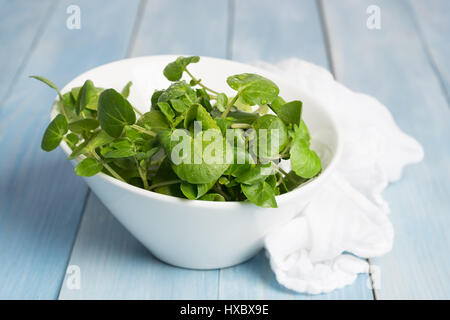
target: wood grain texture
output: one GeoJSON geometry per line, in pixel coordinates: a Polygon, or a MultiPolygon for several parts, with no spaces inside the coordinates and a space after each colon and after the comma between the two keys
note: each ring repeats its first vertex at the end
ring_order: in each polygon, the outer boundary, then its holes
{"type": "Polygon", "coordinates": [[[6,101],[0,111],[0,148],[2,152],[0,169],[0,299],[51,299],[57,297],[64,275],[85,200],[87,189],[82,180],[73,173],[73,169],[60,150],[48,154],[40,150],[40,140],[49,120],[50,106],[56,94],[48,88],[27,76],[33,74],[46,76],[61,86],[80,73],[95,66],[123,57],[126,51],[137,8],[137,1],[116,1],[111,5],[87,0],[76,2],[81,10],[81,30],[70,30],[66,28],[67,8],[73,1],[58,2],[38,42],[18,76],[6,101]]]}
{"type": "MultiPolygon", "coordinates": [[[[432,66],[424,43],[420,40],[418,28],[409,1],[392,1],[380,0],[348,1],[324,0],[323,4],[337,79],[353,89],[375,96],[390,109],[400,128],[417,139],[425,148],[425,159],[422,163],[406,168],[402,179],[388,187],[384,194],[391,207],[391,216],[396,234],[393,251],[384,257],[373,259],[373,263],[380,267],[380,285],[376,292],[377,299],[450,299],[450,258],[448,254],[450,239],[447,228],[450,224],[450,172],[447,167],[450,160],[450,112],[438,76],[432,66]],[[369,30],[366,26],[366,8],[373,3],[381,8],[381,30],[369,30]]],[[[429,1],[422,5],[428,9],[429,1]]]]}
{"type": "Polygon", "coordinates": [[[450,40],[450,21],[448,17],[450,10],[450,1],[444,0],[427,1],[421,0],[412,0],[411,4],[415,14],[421,34],[421,38],[424,43],[432,65],[440,76],[440,80],[445,91],[446,91],[447,101],[450,101],[450,40]]]}
{"type": "Polygon", "coordinates": [[[243,0],[234,1],[234,22],[231,45],[232,59],[245,62],[256,60],[262,60],[270,62],[277,62],[283,59],[294,57],[304,59],[327,68],[328,62],[319,13],[315,0],[300,1],[282,0],[275,5],[273,1],[243,0]]]}
{"type": "Polygon", "coordinates": [[[79,266],[81,279],[80,290],[70,288],[71,275],[66,276],[59,299],[197,299],[209,299],[217,297],[217,271],[197,271],[183,269],[171,266],[158,260],[125,229],[111,214],[93,193],[89,198],[69,265],[79,266]]]}
{"type": "MultiPolygon", "coordinates": [[[[304,59],[325,67],[329,66],[318,9],[315,1],[280,1],[275,8],[273,2],[268,0],[247,0],[245,1],[236,1],[234,33],[232,46],[233,58],[243,61],[259,59],[274,63],[284,58],[293,57],[304,59]]],[[[220,287],[219,298],[224,299],[373,299],[371,288],[368,284],[368,275],[360,275],[354,285],[324,295],[308,295],[296,293],[286,289],[278,284],[263,251],[258,256],[246,263],[236,267],[220,270],[220,287]]]]}
{"type": "Polygon", "coordinates": [[[145,12],[141,22],[141,25],[136,35],[136,39],[133,47],[131,51],[132,56],[152,55],[159,54],[188,54],[218,57],[225,57],[226,51],[227,27],[228,6],[227,1],[213,0],[202,0],[180,1],[171,0],[167,1],[161,0],[148,0],[145,7],[145,12]]]}
{"type": "MultiPolygon", "coordinates": [[[[172,267],[156,259],[129,233],[119,223],[97,199],[92,193],[89,198],[69,265],[76,265],[81,268],[81,290],[70,290],[67,284],[71,277],[66,278],[58,299],[203,299],[216,299],[218,292],[218,271],[196,271],[172,267]]],[[[198,0],[186,2],[172,1],[148,1],[141,13],[141,21],[136,24],[139,28],[134,36],[135,41],[130,50],[133,56],[169,53],[188,53],[213,56],[224,58],[226,53],[227,23],[227,3],[223,1],[198,0]]]]}
{"type": "Polygon", "coordinates": [[[3,101],[17,74],[25,62],[35,43],[39,37],[41,29],[45,25],[50,9],[55,6],[49,1],[34,1],[30,2],[7,0],[2,0],[0,3],[0,43],[2,47],[0,51],[0,85],[0,97],[3,101]]]}

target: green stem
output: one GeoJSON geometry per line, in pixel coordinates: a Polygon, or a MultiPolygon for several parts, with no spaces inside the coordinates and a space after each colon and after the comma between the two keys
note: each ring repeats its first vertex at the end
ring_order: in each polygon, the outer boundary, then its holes
{"type": "Polygon", "coordinates": [[[291,181],[292,183],[297,184],[297,182],[290,176],[289,175],[287,172],[277,165],[276,164],[272,162],[272,165],[275,166],[275,167],[278,171],[284,175],[284,177],[291,181]]]}
{"type": "Polygon", "coordinates": [[[134,124],[129,127],[131,127],[139,131],[149,135],[153,137],[155,137],[158,135],[154,132],[149,130],[147,130],[135,124],[134,124]]]}
{"type": "Polygon", "coordinates": [[[62,106],[61,108],[62,112],[66,118],[68,122],[69,120],[69,118],[67,112],[66,107],[64,103],[63,95],[61,93],[59,89],[57,89],[57,91],[59,98],[61,102],[61,106],[62,106]]]}
{"type": "Polygon", "coordinates": [[[158,159],[154,161],[150,161],[149,165],[151,166],[155,165],[159,166],[163,162],[166,157],[166,155],[164,155],[164,156],[159,159],[158,159]]]}
{"type": "MultiPolygon", "coordinates": [[[[144,189],[148,189],[149,185],[148,186],[147,175],[147,170],[146,168],[142,169],[135,155],[134,158],[138,171],[139,174],[143,183],[144,187],[144,189]]],[[[136,151],[136,147],[133,143],[134,151],[135,153],[136,151]]]]}
{"type": "Polygon", "coordinates": [[[219,183],[216,183],[214,186],[214,190],[224,197],[225,199],[225,200],[229,201],[230,199],[223,190],[219,183]]]}
{"type": "Polygon", "coordinates": [[[133,106],[132,105],[133,110],[140,116],[142,116],[142,113],[133,106]]]}
{"type": "Polygon", "coordinates": [[[144,187],[144,189],[147,189],[147,191],[149,187],[148,182],[146,176],[146,171],[145,169],[143,170],[140,165],[136,158],[137,157],[134,157],[138,171],[139,174],[143,183],[144,187]]]}
{"type": "Polygon", "coordinates": [[[102,163],[103,167],[107,169],[111,174],[112,176],[121,181],[126,183],[126,181],[115,171],[100,157],[99,157],[95,151],[91,151],[93,152],[91,153],[98,161],[102,163]]]}
{"type": "Polygon", "coordinates": [[[251,125],[244,123],[232,123],[230,127],[234,129],[248,129],[252,127],[251,125]]]}
{"type": "Polygon", "coordinates": [[[238,92],[235,96],[228,104],[224,112],[222,113],[221,118],[225,118],[227,116],[235,102],[236,102],[239,96],[240,92],[238,92]]]}
{"type": "Polygon", "coordinates": [[[182,182],[182,181],[178,179],[176,180],[171,180],[159,183],[157,183],[153,185],[149,186],[147,190],[151,190],[158,187],[174,184],[182,182]]]}
{"type": "Polygon", "coordinates": [[[292,140],[291,138],[286,146],[282,151],[279,156],[281,157],[279,158],[284,158],[284,157],[289,155],[289,151],[291,146],[292,140]]]}
{"type": "Polygon", "coordinates": [[[207,87],[201,83],[201,80],[197,80],[187,69],[185,69],[186,73],[190,76],[195,83],[199,85],[204,89],[213,93],[217,95],[218,94],[220,93],[216,91],[207,87]]]}

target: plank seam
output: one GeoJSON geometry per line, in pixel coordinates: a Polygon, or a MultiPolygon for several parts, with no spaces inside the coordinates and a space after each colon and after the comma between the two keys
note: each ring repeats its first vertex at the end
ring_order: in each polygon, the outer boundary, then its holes
{"type": "Polygon", "coordinates": [[[71,259],[75,245],[81,226],[84,215],[87,205],[91,192],[90,188],[88,188],[85,196],[85,200],[83,204],[79,221],[76,230],[72,244],[66,263],[65,271],[62,278],[59,288],[57,292],[58,292],[57,300],[59,300],[62,288],[64,284],[65,275],[71,259]]]}
{"type": "Polygon", "coordinates": [[[36,31],[36,33],[32,40],[28,50],[19,66],[16,71],[6,91],[2,101],[6,101],[9,97],[11,91],[15,84],[18,80],[20,75],[23,71],[29,60],[34,50],[38,44],[42,36],[44,31],[50,20],[51,16],[55,10],[52,10],[57,6],[57,2],[51,2],[48,7],[47,11],[43,16],[41,21],[36,31]]]}
{"type": "Polygon", "coordinates": [[[235,13],[235,1],[233,0],[229,0],[228,3],[228,12],[227,27],[226,48],[226,58],[231,60],[232,58],[233,43],[234,35],[235,13]]]}
{"type": "Polygon", "coordinates": [[[369,266],[369,278],[371,286],[371,289],[373,297],[374,300],[378,300],[377,297],[376,290],[374,286],[374,280],[372,276],[372,264],[369,258],[365,260],[368,262],[369,266]]]}
{"type": "Polygon", "coordinates": [[[220,283],[221,273],[221,269],[219,269],[217,273],[218,277],[217,284],[217,300],[220,300],[220,283]]]}
{"type": "MultiPolygon", "coordinates": [[[[130,41],[126,51],[125,57],[130,57],[136,40],[136,35],[140,27],[143,15],[147,4],[147,0],[140,0],[137,10],[135,19],[131,33],[130,37],[130,41]]],[[[80,220],[77,226],[76,232],[66,264],[65,270],[67,270],[68,265],[70,262],[78,235],[81,227],[81,223],[84,216],[89,198],[91,194],[90,188],[88,188],[83,205],[80,217],[80,220]]],[[[64,275],[61,282],[58,292],[58,300],[61,293],[62,288],[64,283],[65,275],[64,275]]]]}
{"type": "MultiPolygon", "coordinates": [[[[228,3],[228,13],[227,24],[226,47],[226,59],[232,59],[232,54],[234,33],[235,15],[235,4],[234,0],[229,0],[228,3]]],[[[220,291],[221,280],[220,282],[221,276],[221,269],[219,269],[217,273],[218,277],[217,282],[217,300],[220,300],[220,291]]]]}
{"type": "Polygon", "coordinates": [[[134,48],[137,37],[137,35],[141,26],[142,19],[147,5],[148,0],[140,0],[137,10],[135,21],[133,26],[131,35],[129,45],[127,49],[125,57],[127,57],[127,58],[131,56],[134,48]]]}
{"type": "Polygon", "coordinates": [[[411,3],[408,3],[410,12],[411,14],[412,20],[417,31],[418,38],[423,48],[428,61],[433,71],[437,78],[441,90],[446,99],[447,104],[450,108],[450,97],[448,92],[446,88],[445,82],[440,71],[436,62],[432,54],[428,43],[426,40],[421,26],[420,19],[416,13],[414,7],[411,3]]]}
{"type": "Polygon", "coordinates": [[[318,10],[317,10],[319,14],[319,19],[321,22],[321,27],[327,58],[330,71],[333,75],[336,79],[336,75],[334,63],[332,54],[330,37],[328,31],[326,20],[325,12],[323,4],[323,0],[316,0],[316,5],[318,10]]]}
{"type": "MultiPolygon", "coordinates": [[[[333,59],[331,46],[331,42],[326,21],[326,15],[323,3],[323,0],[316,0],[317,8],[318,8],[319,16],[321,23],[321,27],[323,34],[326,51],[327,56],[330,69],[330,71],[333,75],[336,80],[337,78],[335,67],[333,59]]],[[[369,265],[369,272],[368,276],[370,281],[373,300],[377,300],[376,293],[373,284],[374,284],[374,280],[372,276],[370,259],[366,259],[369,265]]]]}

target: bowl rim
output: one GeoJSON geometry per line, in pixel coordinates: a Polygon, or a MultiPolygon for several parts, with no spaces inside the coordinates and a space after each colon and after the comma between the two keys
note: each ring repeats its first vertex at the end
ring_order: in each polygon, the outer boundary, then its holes
{"type": "MultiPolygon", "coordinates": [[[[183,204],[188,203],[193,206],[214,208],[227,209],[237,209],[243,206],[257,206],[248,201],[223,201],[193,200],[162,194],[143,189],[121,181],[102,172],[98,172],[94,177],[83,177],[84,179],[97,178],[104,180],[120,188],[139,195],[155,200],[167,202],[183,204]]],[[[342,152],[342,142],[336,121],[332,113],[328,111],[326,107],[315,99],[314,96],[307,96],[316,103],[328,117],[332,128],[335,134],[336,144],[336,150],[332,156],[328,165],[320,174],[303,185],[289,192],[276,196],[277,204],[285,203],[309,191],[328,178],[335,168],[342,152]]],[[[68,82],[61,90],[62,94],[69,91],[68,85],[77,79],[82,77],[86,74],[101,68],[117,64],[135,62],[140,60],[157,59],[175,59],[180,56],[188,56],[185,54],[164,54],[160,55],[152,55],[129,58],[117,60],[104,64],[88,70],[78,75],[68,82]]],[[[247,64],[231,60],[205,56],[200,56],[201,59],[215,60],[233,64],[248,68],[259,70],[263,73],[267,74],[276,79],[275,83],[280,83],[285,87],[290,87],[293,91],[297,90],[294,85],[280,78],[280,76],[269,71],[247,64]]],[[[50,121],[57,115],[56,106],[60,96],[56,95],[51,108],[50,117],[50,121]]],[[[59,146],[67,156],[71,154],[71,150],[67,143],[63,140],[59,146]]],[[[70,161],[78,162],[84,157],[78,157],[70,161]]]]}

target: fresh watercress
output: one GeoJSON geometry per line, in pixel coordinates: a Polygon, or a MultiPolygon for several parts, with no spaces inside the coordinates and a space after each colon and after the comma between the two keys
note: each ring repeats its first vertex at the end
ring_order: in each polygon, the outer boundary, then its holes
{"type": "Polygon", "coordinates": [[[120,92],[112,88],[96,87],[92,80],[88,80],[80,87],[76,87],[63,94],[54,83],[40,76],[31,76],[57,91],[59,98],[57,105],[58,114],[50,123],[44,133],[41,146],[44,151],[52,151],[64,140],[73,151],[68,159],[80,159],[74,171],[81,176],[89,177],[102,172],[122,181],[152,192],[193,200],[216,201],[249,201],[263,208],[277,208],[276,196],[293,190],[320,173],[322,169],[320,158],[311,148],[311,137],[302,116],[302,102],[298,100],[286,102],[279,94],[279,89],[275,83],[260,75],[248,73],[229,76],[226,81],[235,94],[230,96],[207,87],[187,69],[191,64],[199,62],[199,56],[177,58],[166,66],[162,74],[173,83],[167,89],[157,90],[152,94],[149,108],[142,114],[127,101],[133,83],[128,81],[120,92]],[[280,161],[290,162],[291,171],[287,172],[280,167],[280,161]],[[189,81],[181,80],[185,74],[190,77],[189,81]],[[266,114],[270,108],[273,114],[266,114]]]}
{"type": "Polygon", "coordinates": [[[68,130],[68,126],[66,118],[62,114],[58,114],[50,123],[45,132],[42,140],[41,145],[42,149],[46,151],[50,151],[56,148],[60,143],[63,139],[68,130]]]}

